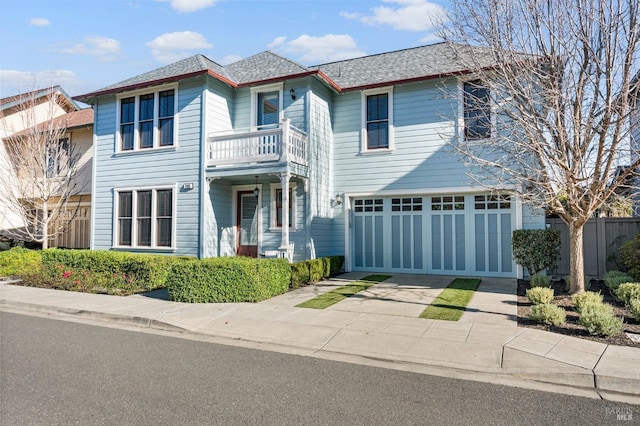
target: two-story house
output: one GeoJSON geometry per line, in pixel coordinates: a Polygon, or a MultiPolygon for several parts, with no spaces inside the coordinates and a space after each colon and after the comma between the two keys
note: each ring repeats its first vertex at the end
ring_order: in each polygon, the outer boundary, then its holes
{"type": "MultiPolygon", "coordinates": [[[[73,190],[70,194],[68,206],[57,222],[60,226],[51,223],[50,229],[62,230],[52,234],[47,245],[54,247],[89,248],[92,161],[93,119],[93,110],[89,108],[82,109],[59,85],[0,99],[0,181],[5,187],[0,193],[0,234],[13,239],[28,239],[29,235],[20,230],[32,225],[14,201],[21,202],[36,206],[39,204],[38,195],[41,191],[37,189],[32,193],[25,192],[31,187],[38,187],[39,178],[36,171],[30,169],[29,165],[37,165],[40,159],[47,163],[44,152],[29,152],[36,147],[45,148],[60,144],[69,155],[73,155],[75,173],[72,180],[73,190]],[[56,129],[55,134],[57,140],[45,142],[49,129],[56,129]],[[16,161],[15,156],[33,155],[35,161],[16,161]],[[20,185],[19,180],[28,180],[24,185],[20,185]],[[22,149],[18,148],[23,144],[26,148],[22,149]]],[[[57,178],[61,164],[56,164],[53,157],[49,157],[47,167],[47,178],[54,182],[57,178]]],[[[55,191],[45,190],[48,195],[55,195],[55,191]]]]}
{"type": "Polygon", "coordinates": [[[225,256],[267,256],[278,253],[293,260],[345,254],[347,270],[355,270],[513,277],[518,273],[511,254],[511,231],[518,228],[544,228],[544,215],[529,210],[507,192],[490,194],[467,176],[465,168],[448,145],[462,137],[484,140],[492,136],[490,92],[468,73],[463,61],[443,43],[307,67],[267,51],[223,67],[199,54],[76,98],[95,107],[92,248],[208,257],[225,256]],[[485,102],[464,102],[470,95],[485,102]]]}

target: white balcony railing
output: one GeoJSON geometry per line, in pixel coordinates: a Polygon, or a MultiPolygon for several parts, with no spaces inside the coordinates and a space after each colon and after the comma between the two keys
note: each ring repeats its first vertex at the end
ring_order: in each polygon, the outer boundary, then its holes
{"type": "Polygon", "coordinates": [[[241,131],[236,131],[232,133],[211,133],[207,140],[207,166],[238,165],[267,162],[291,162],[307,166],[307,134],[289,124],[289,119],[284,119],[279,127],[275,128],[241,131]]]}

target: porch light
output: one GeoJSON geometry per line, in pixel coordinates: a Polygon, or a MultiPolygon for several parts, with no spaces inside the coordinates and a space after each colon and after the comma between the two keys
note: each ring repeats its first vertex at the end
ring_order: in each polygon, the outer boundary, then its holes
{"type": "Polygon", "coordinates": [[[296,93],[294,88],[291,88],[289,92],[292,100],[296,100],[296,93]]]}
{"type": "Polygon", "coordinates": [[[253,191],[254,197],[258,198],[259,194],[258,181],[258,176],[255,176],[256,183],[255,184],[255,189],[253,191]]]}
{"type": "Polygon", "coordinates": [[[338,192],[335,197],[335,201],[336,205],[341,205],[342,203],[342,197],[338,192]]]}

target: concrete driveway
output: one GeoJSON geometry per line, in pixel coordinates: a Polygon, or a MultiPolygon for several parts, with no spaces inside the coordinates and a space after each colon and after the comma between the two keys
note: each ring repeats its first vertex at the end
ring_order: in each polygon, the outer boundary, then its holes
{"type": "MultiPolygon", "coordinates": [[[[390,278],[325,309],[327,310],[351,312],[367,314],[390,315],[417,318],[422,312],[457,276],[401,274],[389,274],[390,278]]],[[[459,323],[484,323],[516,326],[517,312],[516,279],[483,278],[459,323]]],[[[365,277],[371,274],[362,272],[352,272],[301,288],[260,303],[293,306],[336,288],[365,277]]]]}

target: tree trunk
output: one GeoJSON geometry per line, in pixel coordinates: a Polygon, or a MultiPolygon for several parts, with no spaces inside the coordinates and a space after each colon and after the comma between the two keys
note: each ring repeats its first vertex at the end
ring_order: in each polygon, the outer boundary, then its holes
{"type": "Polygon", "coordinates": [[[42,226],[42,248],[43,250],[48,248],[48,232],[49,222],[48,205],[47,201],[43,201],[43,205],[42,226]]]}
{"type": "Polygon", "coordinates": [[[568,224],[569,229],[570,249],[570,284],[569,293],[571,294],[585,292],[584,271],[583,230],[584,224],[579,224],[573,221],[568,224]]]}

